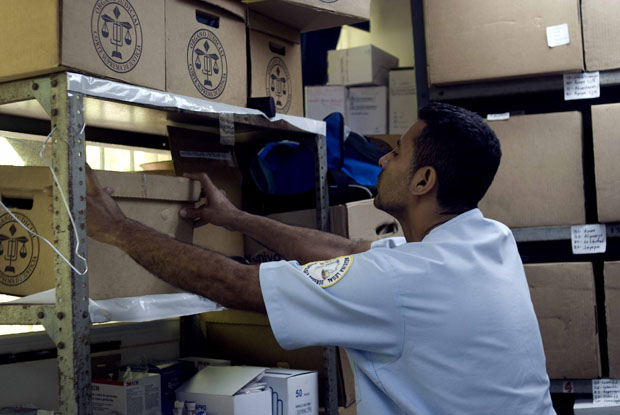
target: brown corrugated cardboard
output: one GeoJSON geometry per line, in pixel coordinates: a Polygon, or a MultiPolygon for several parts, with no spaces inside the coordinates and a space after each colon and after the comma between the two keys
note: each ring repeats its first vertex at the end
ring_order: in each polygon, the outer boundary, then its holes
{"type": "Polygon", "coordinates": [[[585,66],[588,71],[599,71],[620,68],[620,49],[617,47],[620,42],[620,4],[617,2],[613,2],[602,0],[582,0],[581,4],[585,61],[585,66]]]}
{"type": "Polygon", "coordinates": [[[66,70],[82,71],[99,76],[112,78],[139,85],[163,90],[165,86],[165,59],[161,52],[164,44],[164,0],[121,0],[113,2],[108,0],[97,0],[86,2],[78,0],[31,1],[7,0],[0,2],[0,15],[4,17],[0,29],[0,53],[4,58],[0,63],[0,82],[66,70]]]}
{"type": "MultiPolygon", "coordinates": [[[[330,218],[331,232],[350,239],[358,239],[372,241],[384,238],[403,235],[399,225],[395,218],[386,213],[375,208],[372,199],[347,203],[343,205],[334,206],[330,208],[330,218]]],[[[316,212],[313,208],[309,210],[298,211],[269,215],[270,218],[290,225],[311,228],[316,228],[316,212]]],[[[246,260],[251,263],[259,263],[284,259],[279,253],[275,253],[249,238],[245,237],[245,248],[246,260]]]]}
{"type": "Polygon", "coordinates": [[[260,97],[273,96],[277,112],[290,115],[303,116],[303,100],[300,34],[298,31],[276,22],[256,13],[248,13],[248,46],[250,50],[250,97],[260,97]]]}
{"type": "Polygon", "coordinates": [[[488,192],[479,205],[485,216],[498,220],[511,227],[545,226],[583,224],[585,220],[582,156],[582,129],[581,114],[577,112],[560,113],[519,116],[513,116],[508,120],[489,123],[498,136],[502,149],[502,158],[498,172],[488,192]]]}
{"type": "Polygon", "coordinates": [[[583,60],[579,0],[523,0],[519,1],[503,0],[472,0],[465,2],[458,0],[425,0],[424,9],[430,84],[435,85],[545,74],[581,71],[583,67],[583,60]],[[548,46],[547,27],[567,24],[570,44],[553,47],[548,46]]]}
{"type": "Polygon", "coordinates": [[[242,3],[232,0],[202,1],[194,0],[165,0],[166,20],[166,91],[179,94],[245,107],[247,103],[247,81],[245,15],[245,7],[242,3]]]}
{"type": "Polygon", "coordinates": [[[549,377],[555,379],[567,378],[580,379],[593,379],[601,376],[601,368],[598,339],[594,282],[592,263],[556,263],[552,264],[538,264],[524,265],[532,299],[538,320],[544,345],[549,377]]]}
{"type": "Polygon", "coordinates": [[[418,112],[417,103],[417,90],[416,85],[415,72],[413,68],[404,68],[390,71],[389,76],[389,135],[402,135],[410,128],[417,119],[418,112]]]}
{"type": "Polygon", "coordinates": [[[368,45],[346,49],[328,51],[328,85],[343,85],[347,86],[364,85],[380,85],[387,86],[389,82],[389,71],[394,68],[398,67],[398,58],[372,45],[368,45]]]}
{"type": "Polygon", "coordinates": [[[620,262],[605,262],[604,267],[605,307],[607,323],[607,335],[609,363],[609,378],[620,378],[620,326],[618,316],[620,316],[620,262]]]}
{"type": "Polygon", "coordinates": [[[616,157],[620,152],[620,141],[617,136],[620,129],[620,104],[592,106],[592,121],[594,148],[598,217],[599,222],[615,222],[620,221],[620,194],[619,190],[620,168],[616,157]]]}
{"type": "MultiPolygon", "coordinates": [[[[186,242],[192,242],[192,225],[179,219],[178,210],[199,198],[199,185],[183,178],[131,173],[97,172],[100,183],[115,189],[114,198],[127,216],[170,236],[186,242]]],[[[53,272],[54,254],[44,242],[29,235],[4,211],[0,216],[0,230],[3,254],[0,258],[0,291],[11,294],[26,295],[53,288],[55,284],[53,272]]],[[[90,297],[96,299],[176,292],[180,291],[152,275],[117,248],[88,239],[89,287],[90,297]]],[[[51,175],[47,167],[5,167],[0,168],[0,190],[3,200],[9,200],[10,204],[23,208],[14,210],[25,223],[48,240],[52,240],[52,213],[47,209],[51,204],[51,196],[43,195],[43,188],[52,184],[51,175]]]]}
{"type": "MultiPolygon", "coordinates": [[[[220,145],[218,136],[206,134],[200,131],[169,127],[168,132],[169,142],[173,160],[175,173],[180,176],[186,173],[207,173],[214,184],[219,188],[225,191],[227,197],[234,205],[240,208],[242,204],[242,179],[240,170],[236,166],[231,146],[220,145]]],[[[242,233],[232,232],[222,227],[209,224],[194,229],[193,243],[200,246],[225,255],[243,257],[244,253],[242,233]]],[[[196,204],[201,206],[204,202],[203,198],[196,204]]]]}
{"type": "MultiPolygon", "coordinates": [[[[242,364],[272,367],[283,367],[295,369],[313,370],[323,374],[323,347],[309,347],[293,350],[284,350],[278,343],[271,329],[267,316],[263,314],[234,310],[205,313],[200,315],[202,330],[208,340],[208,355],[232,360],[233,364],[242,364]]],[[[353,372],[345,352],[339,349],[337,372],[338,376],[338,395],[339,405],[346,406],[352,404],[355,399],[353,372]]]]}
{"type": "Polygon", "coordinates": [[[370,18],[370,0],[255,0],[242,0],[249,5],[250,9],[278,21],[282,22],[303,32],[329,28],[366,21],[370,18]]]}

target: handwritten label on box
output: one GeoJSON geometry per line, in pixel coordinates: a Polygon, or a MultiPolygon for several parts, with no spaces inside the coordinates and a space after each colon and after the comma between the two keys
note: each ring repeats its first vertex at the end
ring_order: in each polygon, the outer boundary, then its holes
{"type": "Polygon", "coordinates": [[[509,120],[510,116],[510,113],[508,112],[504,113],[488,114],[487,116],[487,120],[490,121],[496,121],[509,120]]]}
{"type": "Polygon", "coordinates": [[[620,379],[592,379],[593,401],[594,404],[607,403],[616,404],[620,404],[620,379]]]}
{"type": "Polygon", "coordinates": [[[571,231],[572,250],[573,254],[585,254],[604,253],[606,250],[606,228],[604,224],[592,224],[588,225],[572,226],[571,231]]]}
{"type": "Polygon", "coordinates": [[[569,45],[570,41],[569,31],[568,24],[559,24],[561,25],[550,26],[546,28],[547,40],[548,46],[551,48],[564,45],[569,45]]]}
{"type": "Polygon", "coordinates": [[[564,74],[564,94],[565,100],[573,100],[599,98],[600,96],[600,76],[599,72],[589,72],[591,73],[564,74]]]}

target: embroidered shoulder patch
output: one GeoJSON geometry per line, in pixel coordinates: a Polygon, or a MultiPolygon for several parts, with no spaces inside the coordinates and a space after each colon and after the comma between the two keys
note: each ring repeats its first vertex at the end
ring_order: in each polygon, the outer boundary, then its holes
{"type": "Polygon", "coordinates": [[[353,256],[344,256],[325,261],[319,261],[306,264],[302,267],[302,270],[314,283],[323,288],[329,287],[341,280],[348,271],[353,261],[353,256]]]}

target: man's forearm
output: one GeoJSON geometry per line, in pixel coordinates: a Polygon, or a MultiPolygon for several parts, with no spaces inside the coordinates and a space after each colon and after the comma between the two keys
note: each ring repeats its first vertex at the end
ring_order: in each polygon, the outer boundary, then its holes
{"type": "Polygon", "coordinates": [[[302,263],[338,257],[366,251],[370,248],[370,241],[354,241],[337,235],[308,228],[291,226],[265,217],[241,212],[226,228],[241,232],[278,253],[287,259],[296,260],[302,263]]]}
{"type": "Polygon", "coordinates": [[[260,288],[258,266],[244,265],[219,254],[176,240],[132,220],[126,220],[122,226],[122,232],[118,232],[114,244],[124,251],[147,270],[169,283],[182,289],[206,297],[227,307],[254,311],[265,312],[265,307],[260,288]]]}

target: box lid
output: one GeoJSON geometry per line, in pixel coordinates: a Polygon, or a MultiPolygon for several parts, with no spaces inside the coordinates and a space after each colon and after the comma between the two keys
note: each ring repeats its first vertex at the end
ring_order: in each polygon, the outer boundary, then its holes
{"type": "Polygon", "coordinates": [[[193,377],[177,389],[177,393],[198,393],[214,395],[232,396],[250,382],[265,373],[266,368],[262,367],[242,366],[210,366],[201,370],[193,377]]]}
{"type": "Polygon", "coordinates": [[[250,11],[248,13],[247,24],[250,30],[254,30],[295,43],[300,43],[300,33],[298,29],[293,28],[269,18],[256,12],[250,11]]]}
{"type": "Polygon", "coordinates": [[[103,171],[97,171],[96,174],[99,181],[102,186],[108,186],[114,189],[113,198],[120,198],[153,199],[159,200],[193,202],[198,201],[200,197],[200,186],[198,182],[180,177],[171,177],[153,174],[135,173],[127,173],[103,171]]]}
{"type": "Polygon", "coordinates": [[[288,368],[272,368],[268,369],[264,372],[265,377],[278,378],[284,379],[307,374],[314,373],[318,373],[310,370],[286,369],[288,368]]]}
{"type": "Polygon", "coordinates": [[[246,12],[247,6],[243,3],[239,1],[233,0],[199,0],[206,4],[220,8],[225,10],[229,12],[238,17],[244,21],[246,20],[246,12]]]}

